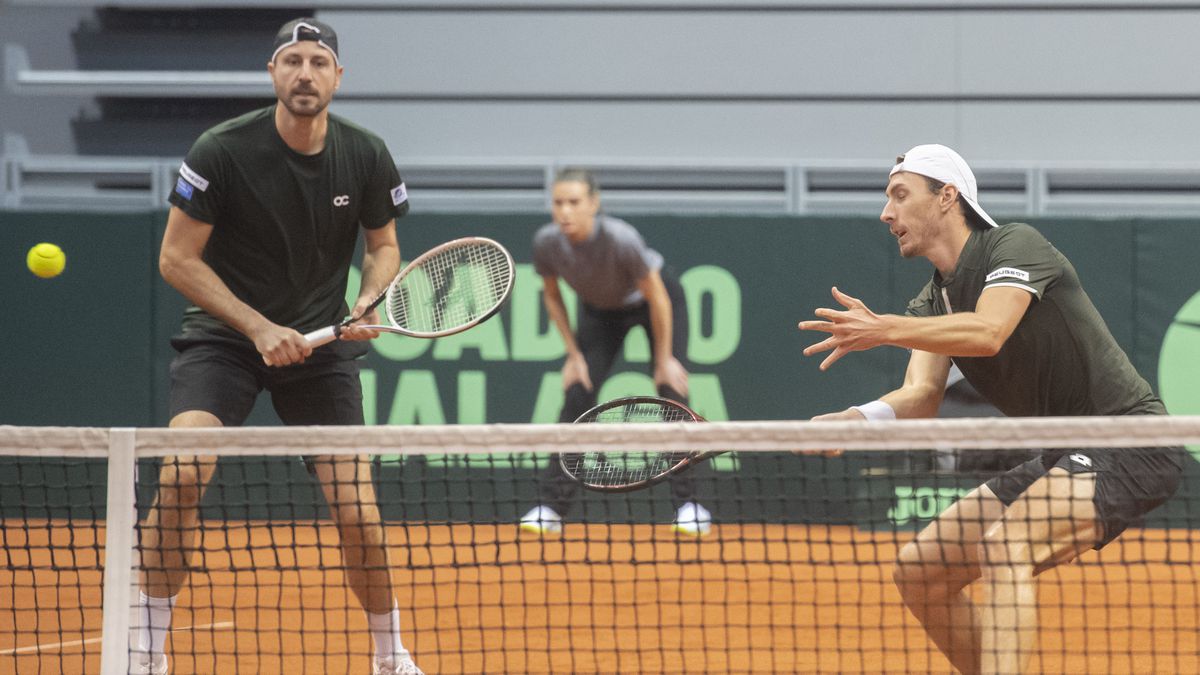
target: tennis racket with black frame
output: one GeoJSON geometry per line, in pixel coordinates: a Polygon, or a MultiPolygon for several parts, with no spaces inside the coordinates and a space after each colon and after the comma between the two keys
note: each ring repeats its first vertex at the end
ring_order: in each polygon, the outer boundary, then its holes
{"type": "Polygon", "coordinates": [[[342,330],[382,304],[386,325],[363,325],[368,329],[420,338],[435,338],[456,334],[481,323],[499,311],[511,292],[515,278],[515,266],[511,254],[496,241],[482,237],[465,237],[444,243],[424,253],[405,266],[388,286],[361,313],[338,324],[307,333],[305,337],[311,346],[316,347],[338,340],[342,330]]]}
{"type": "MultiPolygon", "coordinates": [[[[622,452],[606,452],[598,450],[579,453],[563,453],[558,456],[563,472],[586,489],[603,492],[625,492],[646,488],[662,482],[671,476],[726,451],[672,452],[641,450],[622,452]]],[[[634,396],[616,399],[597,405],[581,415],[574,423],[644,423],[705,422],[704,418],[682,403],[657,396],[634,396]]]]}

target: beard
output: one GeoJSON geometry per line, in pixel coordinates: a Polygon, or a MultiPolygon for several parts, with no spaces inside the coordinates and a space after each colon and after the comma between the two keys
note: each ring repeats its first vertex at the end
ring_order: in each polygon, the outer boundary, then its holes
{"type": "Polygon", "coordinates": [[[280,101],[291,114],[297,117],[316,117],[326,109],[330,101],[322,98],[314,92],[304,91],[300,92],[293,92],[285,97],[280,97],[280,101]]]}

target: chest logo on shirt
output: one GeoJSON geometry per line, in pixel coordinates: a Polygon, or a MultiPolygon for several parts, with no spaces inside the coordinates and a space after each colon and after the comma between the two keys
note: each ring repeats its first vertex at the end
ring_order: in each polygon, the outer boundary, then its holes
{"type": "Polygon", "coordinates": [[[1008,267],[1003,267],[995,270],[988,274],[985,279],[985,284],[999,278],[1013,278],[1028,282],[1030,277],[1028,272],[1016,268],[1008,267]]]}
{"type": "Polygon", "coordinates": [[[1092,468],[1092,461],[1090,457],[1081,453],[1074,453],[1069,456],[1069,460],[1083,467],[1088,468],[1092,468]]]}
{"type": "Polygon", "coordinates": [[[333,198],[333,205],[338,207],[345,206],[349,205],[350,201],[349,195],[340,195],[333,198]]]}

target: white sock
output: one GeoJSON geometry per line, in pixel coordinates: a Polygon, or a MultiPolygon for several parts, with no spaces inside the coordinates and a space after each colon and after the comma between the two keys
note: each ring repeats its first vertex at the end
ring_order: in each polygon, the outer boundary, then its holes
{"type": "Polygon", "coordinates": [[[407,653],[401,641],[400,632],[400,617],[398,605],[387,613],[378,614],[366,612],[369,626],[373,639],[376,657],[381,658],[397,657],[407,653]]]}
{"type": "Polygon", "coordinates": [[[131,633],[136,633],[136,644],[130,644],[133,650],[155,654],[165,653],[165,642],[170,630],[172,612],[178,596],[159,598],[147,596],[143,591],[139,591],[138,605],[131,616],[131,633]]]}

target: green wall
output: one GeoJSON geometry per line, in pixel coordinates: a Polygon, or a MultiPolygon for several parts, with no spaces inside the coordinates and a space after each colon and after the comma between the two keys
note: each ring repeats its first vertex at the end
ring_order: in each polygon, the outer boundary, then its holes
{"type": "MultiPolygon", "coordinates": [[[[800,351],[818,337],[800,334],[794,326],[815,308],[832,304],[828,289],[835,285],[881,312],[899,312],[930,275],[926,261],[901,259],[885,226],[871,218],[740,217],[726,216],[644,216],[630,219],[682,278],[689,297],[693,403],[711,419],[799,419],[873,398],[900,383],[907,354],[889,347],[850,355],[825,374],[800,351]]],[[[5,356],[0,377],[0,424],[36,425],[145,426],[166,424],[167,366],[173,354],[168,343],[185,303],[157,276],[156,257],[166,212],[115,214],[0,212],[0,284],[6,327],[0,337],[5,356]],[[25,251],[42,240],[60,244],[69,258],[65,274],[49,281],[36,278],[24,268],[25,251]]],[[[508,246],[522,269],[512,299],[500,315],[468,333],[436,342],[389,336],[376,341],[364,365],[368,421],[379,423],[549,422],[557,418],[562,347],[540,306],[540,283],[529,264],[531,235],[547,217],[534,215],[414,215],[400,221],[401,248],[409,258],[442,241],[468,234],[491,236],[508,246]]],[[[1046,219],[1033,221],[1075,264],[1091,296],[1140,371],[1157,386],[1163,340],[1177,312],[1200,288],[1200,270],[1191,259],[1200,248],[1200,227],[1191,220],[1046,219]]],[[[645,340],[634,340],[602,398],[650,391],[645,340]]],[[[502,463],[513,479],[499,489],[516,503],[526,498],[535,458],[518,456],[502,463]]],[[[1184,326],[1176,328],[1172,362],[1161,364],[1181,382],[1200,381],[1188,375],[1197,367],[1184,326]]],[[[1200,393],[1179,384],[1166,400],[1175,412],[1200,412],[1200,393]]],[[[451,497],[457,488],[423,483],[413,495],[451,497]]],[[[249,423],[276,424],[264,398],[249,423]]],[[[713,468],[732,473],[739,461],[731,456],[713,468]]],[[[861,487],[834,486],[817,491],[848,494],[861,487]]],[[[445,470],[471,470],[455,458],[445,470]]],[[[381,471],[400,470],[385,460],[381,471]]]]}
{"type": "MultiPolygon", "coordinates": [[[[930,273],[924,260],[901,260],[884,226],[871,218],[839,218],[646,216],[632,219],[682,277],[690,297],[693,373],[709,415],[734,419],[797,419],[871,398],[899,382],[907,355],[890,347],[850,356],[824,375],[799,352],[817,336],[801,335],[794,326],[816,307],[831,304],[829,288],[835,284],[880,311],[900,312],[930,273]]],[[[177,324],[184,301],[160,280],[155,264],[165,213],[100,214],[0,212],[0,281],[7,328],[0,339],[6,356],[0,389],[0,423],[30,425],[160,425],[165,423],[166,366],[172,355],[167,340],[177,324]],[[24,269],[25,251],[42,240],[60,244],[69,256],[66,272],[56,279],[40,280],[24,269]]],[[[530,237],[545,216],[524,216],[412,216],[401,221],[401,247],[409,257],[451,237],[469,234],[491,235],[509,247],[523,270],[511,302],[495,320],[461,336],[431,342],[388,336],[378,341],[367,361],[367,387],[376,393],[368,412],[379,422],[548,422],[558,407],[551,397],[563,349],[540,307],[540,284],[530,265],[530,237]],[[412,392],[420,401],[396,403],[396,392],[412,392]]],[[[1075,263],[1094,301],[1143,374],[1154,383],[1164,334],[1176,312],[1200,287],[1200,270],[1191,259],[1200,246],[1200,231],[1192,221],[1055,220],[1035,223],[1075,263]]],[[[645,340],[631,345],[627,370],[644,374],[645,340]]],[[[645,385],[632,374],[614,384],[614,390],[645,385]]],[[[259,414],[255,423],[273,423],[270,414],[259,414]]]]}

